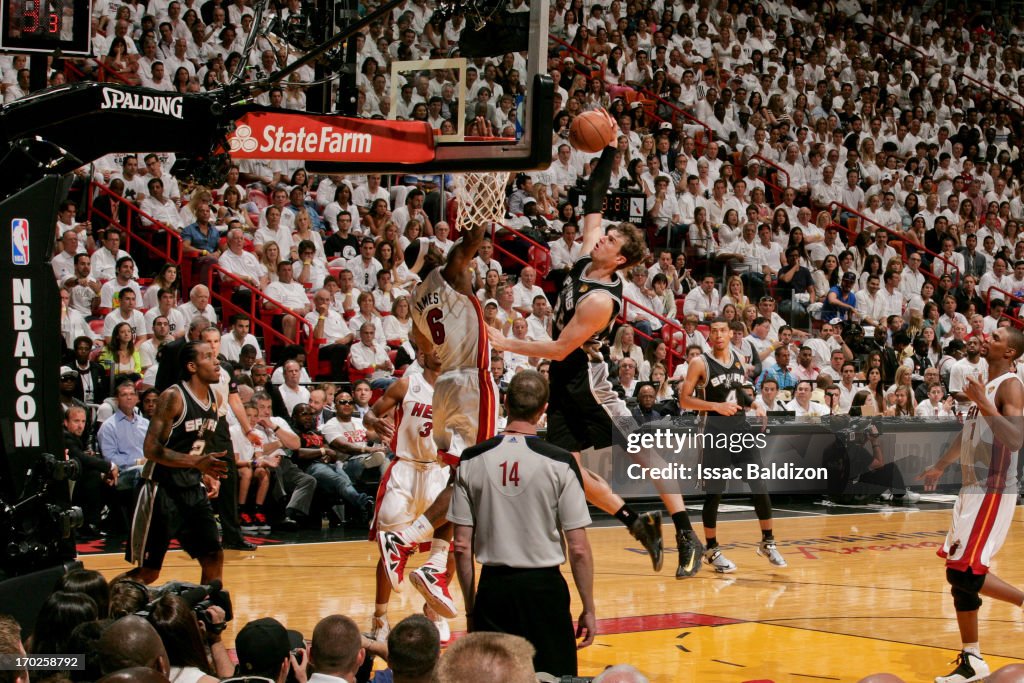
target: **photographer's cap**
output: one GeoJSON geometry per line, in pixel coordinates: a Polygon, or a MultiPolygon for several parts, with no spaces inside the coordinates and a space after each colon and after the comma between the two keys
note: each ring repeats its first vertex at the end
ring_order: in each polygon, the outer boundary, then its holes
{"type": "Polygon", "coordinates": [[[76,377],[80,374],[72,368],[68,366],[62,366],[60,369],[60,378],[69,377],[69,376],[76,377]]]}
{"type": "Polygon", "coordinates": [[[287,630],[278,620],[269,617],[255,620],[246,624],[236,637],[235,646],[239,664],[239,671],[244,674],[279,670],[282,660],[288,657],[291,650],[305,646],[302,635],[296,631],[287,630]]]}

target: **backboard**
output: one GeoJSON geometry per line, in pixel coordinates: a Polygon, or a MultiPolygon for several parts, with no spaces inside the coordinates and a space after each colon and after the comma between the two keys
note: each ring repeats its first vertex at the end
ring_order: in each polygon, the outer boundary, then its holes
{"type": "Polygon", "coordinates": [[[387,91],[380,106],[379,117],[400,121],[425,117],[434,131],[434,156],[429,162],[383,157],[365,161],[335,163],[328,161],[309,162],[308,169],[315,172],[391,172],[428,173],[482,170],[525,170],[546,168],[551,160],[551,124],[553,117],[553,85],[546,73],[549,0],[507,0],[481,30],[480,13],[468,7],[461,21],[465,24],[456,47],[409,59],[393,58],[386,75],[387,91]],[[509,36],[522,38],[516,46],[526,48],[515,52],[495,52],[511,45],[509,36]],[[516,83],[525,84],[525,94],[515,93],[516,83]],[[482,117],[491,125],[479,126],[482,117]]]}

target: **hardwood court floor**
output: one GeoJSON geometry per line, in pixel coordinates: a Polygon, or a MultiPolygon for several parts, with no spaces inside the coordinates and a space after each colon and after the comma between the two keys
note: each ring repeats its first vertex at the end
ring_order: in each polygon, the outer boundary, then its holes
{"type": "MultiPolygon", "coordinates": [[[[580,652],[581,674],[593,675],[609,664],[630,662],[659,682],[693,681],[731,683],[741,681],[855,681],[871,672],[890,671],[909,681],[931,681],[936,674],[947,674],[960,643],[942,562],[936,555],[950,520],[950,511],[894,511],[869,514],[808,514],[776,520],[776,535],[790,567],[777,570],[753,552],[760,535],[755,521],[722,521],[718,534],[738,570],[731,575],[715,575],[704,568],[696,577],[682,581],[673,579],[676,560],[671,525],[665,527],[666,543],[672,546],[661,574],[653,574],[648,560],[620,525],[589,530],[596,561],[596,596],[600,634],[594,646],[580,652]]],[[[373,607],[373,585],[376,550],[368,541],[265,547],[254,553],[226,552],[225,585],[231,590],[236,620],[227,633],[229,645],[237,628],[254,618],[271,615],[309,636],[318,618],[331,613],[348,614],[367,630],[373,607]]],[[[1024,619],[1019,608],[987,600],[981,610],[981,646],[992,669],[1024,659],[1024,619]]],[[[1018,507],[1007,544],[996,558],[992,571],[1017,586],[1024,585],[1024,508],[1018,507]]],[[[161,579],[198,580],[198,566],[181,552],[171,552],[161,579]]],[[[410,588],[391,599],[391,624],[423,606],[418,594],[410,588]]],[[[84,558],[85,565],[111,577],[128,567],[118,555],[97,555],[84,558]]],[[[454,632],[465,629],[461,617],[452,623],[454,632]]]]}

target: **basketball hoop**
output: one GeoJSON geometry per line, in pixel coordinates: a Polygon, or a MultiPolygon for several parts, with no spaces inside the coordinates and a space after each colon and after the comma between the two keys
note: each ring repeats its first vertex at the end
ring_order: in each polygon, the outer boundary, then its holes
{"type": "Polygon", "coordinates": [[[456,174],[453,179],[452,191],[458,202],[458,208],[455,229],[457,235],[463,230],[470,230],[474,226],[499,222],[504,218],[506,197],[505,190],[510,173],[485,171],[456,174]]]}

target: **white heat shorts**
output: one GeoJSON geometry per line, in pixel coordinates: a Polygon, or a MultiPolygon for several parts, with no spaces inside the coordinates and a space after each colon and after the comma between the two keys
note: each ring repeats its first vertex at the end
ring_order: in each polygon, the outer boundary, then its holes
{"type": "Polygon", "coordinates": [[[494,436],[497,416],[497,389],[488,370],[465,369],[445,372],[435,381],[432,405],[433,436],[439,452],[438,456],[448,464],[455,464],[454,459],[465,449],[494,436]]]}
{"type": "Polygon", "coordinates": [[[987,493],[983,486],[974,485],[962,489],[954,506],[952,525],[948,533],[943,547],[938,554],[946,559],[947,567],[961,571],[972,570],[974,574],[986,574],[994,556],[1005,542],[1015,511],[1017,500],[1016,494],[996,493],[987,493]]]}
{"type": "Polygon", "coordinates": [[[449,468],[437,462],[423,463],[396,458],[391,462],[380,482],[377,495],[374,522],[374,531],[398,531],[407,527],[425,512],[446,486],[449,480],[449,468]]]}

